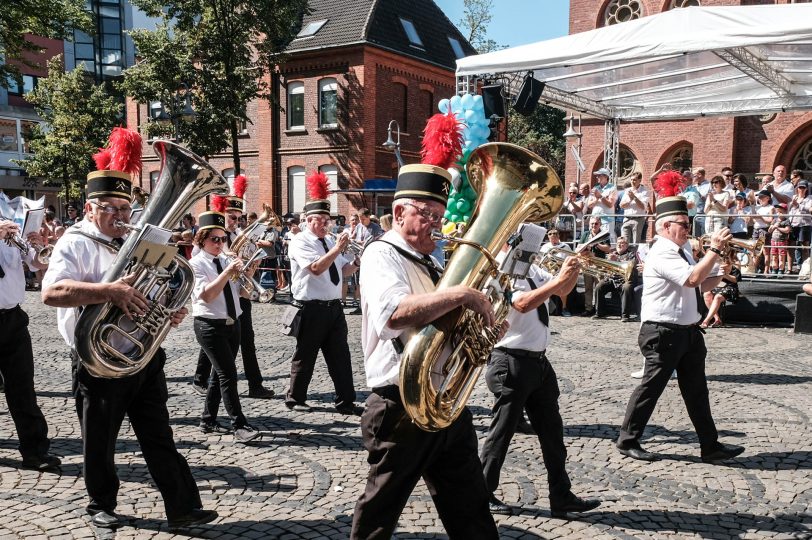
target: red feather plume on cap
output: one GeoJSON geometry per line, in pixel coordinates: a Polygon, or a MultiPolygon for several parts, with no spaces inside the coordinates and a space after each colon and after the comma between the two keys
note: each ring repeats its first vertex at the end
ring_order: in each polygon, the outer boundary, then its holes
{"type": "Polygon", "coordinates": [[[125,172],[132,174],[138,174],[141,170],[141,160],[142,138],[138,132],[121,127],[116,127],[112,131],[108,141],[107,149],[110,154],[109,170],[113,170],[125,172]]]}
{"type": "Polygon", "coordinates": [[[247,179],[245,175],[240,174],[235,177],[233,184],[234,192],[234,196],[241,198],[243,198],[247,188],[247,179]]]}
{"type": "Polygon", "coordinates": [[[463,139],[462,131],[463,123],[458,120],[450,110],[447,114],[438,113],[429,118],[426,124],[422,145],[421,158],[422,163],[433,165],[446,169],[452,166],[458,160],[462,153],[463,139]]]}
{"type": "Polygon", "coordinates": [[[327,199],[329,192],[329,181],[326,175],[322,172],[318,171],[310,174],[306,179],[306,184],[311,200],[320,200],[327,199]]]}
{"type": "Polygon", "coordinates": [[[679,172],[673,171],[665,171],[659,174],[654,184],[654,189],[659,197],[667,197],[679,195],[682,191],[684,180],[683,176],[679,172]]]}
{"type": "Polygon", "coordinates": [[[93,157],[96,167],[96,169],[100,171],[105,170],[109,170],[110,168],[111,155],[109,149],[104,148],[100,148],[98,153],[94,154],[93,157]]]}
{"type": "Polygon", "coordinates": [[[211,202],[211,206],[212,210],[217,212],[224,213],[226,209],[226,205],[227,201],[226,197],[218,195],[212,197],[211,202]]]}

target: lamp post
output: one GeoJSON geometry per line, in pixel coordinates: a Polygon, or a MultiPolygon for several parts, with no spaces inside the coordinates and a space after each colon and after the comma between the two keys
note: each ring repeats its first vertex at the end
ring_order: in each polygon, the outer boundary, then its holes
{"type": "Polygon", "coordinates": [[[581,115],[578,116],[578,127],[577,132],[574,128],[574,123],[575,117],[571,114],[564,119],[568,122],[568,128],[566,132],[564,132],[563,137],[569,142],[574,140],[574,145],[570,147],[576,162],[576,181],[579,188],[580,186],[581,172],[585,170],[585,167],[581,159],[581,150],[582,146],[581,141],[582,137],[581,126],[581,115]]]}
{"type": "Polygon", "coordinates": [[[192,96],[191,91],[186,83],[180,83],[175,93],[170,97],[171,101],[171,106],[168,111],[163,100],[159,108],[150,110],[153,120],[164,125],[171,123],[173,127],[173,134],[176,141],[181,142],[179,130],[180,120],[189,121],[194,119],[197,114],[193,109],[191,100],[192,96]]]}
{"type": "Polygon", "coordinates": [[[395,120],[391,120],[388,125],[387,132],[387,140],[383,143],[383,147],[390,150],[393,150],[400,169],[404,164],[400,150],[400,128],[398,122],[395,120]],[[392,138],[392,127],[394,123],[396,130],[396,135],[397,141],[395,142],[392,138]]]}

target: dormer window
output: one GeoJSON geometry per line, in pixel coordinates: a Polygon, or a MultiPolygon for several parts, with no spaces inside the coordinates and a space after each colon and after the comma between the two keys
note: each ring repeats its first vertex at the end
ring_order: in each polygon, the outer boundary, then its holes
{"type": "Polygon", "coordinates": [[[297,35],[296,38],[300,38],[309,37],[315,35],[324,25],[329,20],[325,19],[323,20],[313,21],[305,25],[297,35]]]}
{"type": "Polygon", "coordinates": [[[466,55],[463,50],[459,41],[451,36],[448,36],[448,40],[454,53],[455,58],[459,59],[465,57],[466,55]]]}
{"type": "Polygon", "coordinates": [[[410,43],[410,45],[417,47],[422,48],[424,47],[423,43],[412,21],[404,18],[399,18],[400,21],[406,33],[410,43]]]}

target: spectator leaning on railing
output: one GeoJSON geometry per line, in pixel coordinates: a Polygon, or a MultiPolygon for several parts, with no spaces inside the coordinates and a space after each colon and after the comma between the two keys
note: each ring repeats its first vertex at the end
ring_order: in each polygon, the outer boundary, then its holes
{"type": "Polygon", "coordinates": [[[807,246],[803,248],[799,247],[794,250],[794,264],[799,270],[804,260],[809,256],[809,251],[808,247],[812,238],[812,196],[809,195],[808,182],[805,180],[799,180],[795,187],[795,193],[789,205],[790,223],[792,227],[792,243],[799,246],[807,246]]]}

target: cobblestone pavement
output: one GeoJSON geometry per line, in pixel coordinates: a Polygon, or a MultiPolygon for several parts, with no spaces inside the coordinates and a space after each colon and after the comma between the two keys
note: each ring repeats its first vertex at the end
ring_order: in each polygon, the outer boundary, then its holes
{"type": "MultiPolygon", "coordinates": [[[[642,364],[636,344],[637,325],[577,318],[553,318],[554,341],[549,355],[559,377],[570,473],[576,494],[603,499],[602,507],[576,521],[552,519],[548,510],[546,476],[537,438],[517,433],[505,464],[498,496],[515,508],[512,516],[496,516],[502,538],[812,538],[812,428],[809,417],[812,400],[812,355],[809,337],[796,336],[783,329],[719,329],[708,332],[708,375],[713,412],[723,441],[746,445],[745,454],[730,465],[702,464],[697,440],[674,380],[662,397],[646,432],[645,447],[666,457],[651,464],[623,458],[612,445],[635,382],[628,375],[642,364]]],[[[202,538],[347,538],[355,501],[363,488],[367,469],[357,418],[336,414],[332,408],[333,388],[320,361],[308,397],[315,410],[308,414],[289,412],[280,398],[287,384],[293,340],[278,333],[276,323],[282,306],[254,304],[258,349],[265,381],[279,395],[271,400],[242,399],[251,424],[266,432],[260,443],[250,446],[233,445],[230,436],[204,435],[197,428],[203,400],[188,385],[198,351],[189,319],[164,342],[170,360],[167,367],[171,421],[179,448],[191,465],[206,507],[219,511],[218,521],[187,533],[202,538]]],[[[35,293],[29,293],[25,306],[31,318],[39,400],[48,421],[54,452],[64,457],[61,475],[22,470],[12,422],[4,408],[0,413],[0,538],[92,538],[97,534],[85,515],[80,432],[69,392],[69,365],[66,348],[56,330],[54,311],[41,305],[35,293]]],[[[118,512],[132,517],[131,525],[107,535],[111,538],[169,538],[161,499],[148,473],[131,429],[126,420],[119,437],[117,461],[121,483],[118,512]]],[[[444,538],[443,529],[424,484],[420,483],[401,516],[397,538],[444,538]]],[[[360,403],[366,398],[360,342],[360,316],[348,316],[353,362],[360,403]]],[[[490,397],[482,380],[470,402],[478,435],[483,439],[489,422],[490,397]]]]}

